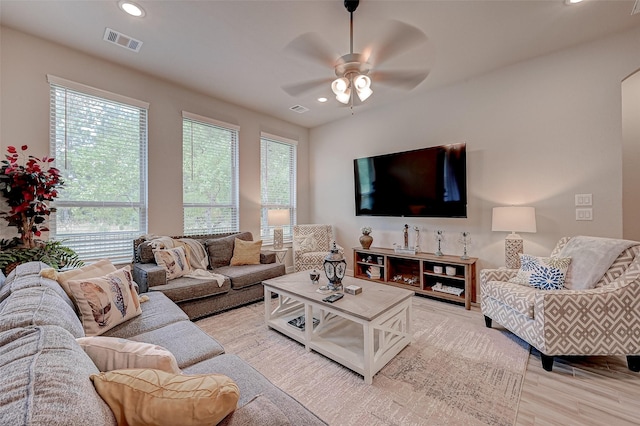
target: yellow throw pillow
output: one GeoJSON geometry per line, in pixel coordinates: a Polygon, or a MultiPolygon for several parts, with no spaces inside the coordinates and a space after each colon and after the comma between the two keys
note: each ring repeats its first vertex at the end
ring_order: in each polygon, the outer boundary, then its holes
{"type": "Polygon", "coordinates": [[[120,338],[100,336],[94,336],[92,337],[84,337],[75,339],[78,343],[92,360],[98,369],[103,372],[122,369],[143,368],[156,369],[175,374],[181,373],[174,355],[166,349],[160,346],[148,343],[138,342],[120,338]]]}
{"type": "Polygon", "coordinates": [[[114,272],[118,269],[107,259],[103,259],[91,264],[78,268],[65,271],[57,271],[52,268],[41,269],[40,276],[58,281],[58,282],[72,300],[74,299],[69,289],[68,282],[70,280],[100,277],[112,272],[114,272]]]}
{"type": "Polygon", "coordinates": [[[233,254],[230,264],[231,266],[260,264],[260,253],[262,244],[262,240],[254,241],[245,241],[236,238],[233,254]]]}
{"type": "Polygon", "coordinates": [[[194,375],[176,375],[159,370],[145,369],[129,369],[94,374],[90,376],[98,393],[111,409],[119,425],[179,425],[183,426],[198,425],[215,425],[236,409],[239,396],[239,389],[235,382],[226,376],[218,374],[194,375]]]}
{"type": "Polygon", "coordinates": [[[130,270],[130,265],[101,277],[72,280],[68,280],[68,285],[75,303],[78,309],[86,336],[93,336],[102,334],[108,330],[142,313],[139,301],[130,270]]]}

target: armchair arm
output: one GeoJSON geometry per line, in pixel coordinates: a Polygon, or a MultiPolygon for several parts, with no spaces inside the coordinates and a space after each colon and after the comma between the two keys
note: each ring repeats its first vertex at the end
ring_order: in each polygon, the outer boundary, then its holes
{"type": "Polygon", "coordinates": [[[147,292],[150,287],[167,284],[166,272],[163,267],[156,264],[148,263],[134,263],[132,270],[133,279],[139,286],[139,293],[147,292]]]}
{"type": "Polygon", "coordinates": [[[260,254],[260,263],[263,264],[271,264],[276,262],[276,252],[269,250],[262,250],[260,254]]]}
{"type": "Polygon", "coordinates": [[[549,355],[596,355],[613,354],[624,355],[640,353],[640,341],[636,338],[640,332],[640,279],[629,281],[623,277],[606,286],[587,290],[565,290],[543,291],[536,293],[534,301],[534,317],[537,327],[541,332],[541,351],[549,355]]]}
{"type": "Polygon", "coordinates": [[[515,277],[519,269],[498,268],[500,269],[484,269],[480,271],[480,279],[481,285],[487,283],[491,281],[507,281],[511,278],[515,277]]]}

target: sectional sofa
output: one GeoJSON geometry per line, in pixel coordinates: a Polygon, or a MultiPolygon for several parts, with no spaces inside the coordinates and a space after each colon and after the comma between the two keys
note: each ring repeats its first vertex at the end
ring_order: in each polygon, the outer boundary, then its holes
{"type": "MultiPolygon", "coordinates": [[[[31,262],[17,267],[0,285],[0,423],[8,425],[116,425],[113,413],[94,388],[89,375],[98,373],[98,368],[75,340],[84,336],[84,330],[73,303],[57,281],[41,277],[39,272],[48,266],[42,263],[31,262]]],[[[104,335],[163,346],[173,354],[183,374],[200,374],[219,373],[230,377],[238,386],[240,393],[237,409],[220,423],[224,425],[320,425],[325,423],[290,396],[275,386],[244,361],[236,356],[224,353],[224,348],[214,339],[198,328],[181,309],[161,292],[148,292],[148,301],[141,303],[141,314],[107,331],[104,335]]]]}

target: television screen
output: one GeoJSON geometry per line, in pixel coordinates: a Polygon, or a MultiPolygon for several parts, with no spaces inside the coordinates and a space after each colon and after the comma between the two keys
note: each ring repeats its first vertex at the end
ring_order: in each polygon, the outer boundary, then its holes
{"type": "Polygon", "coordinates": [[[436,217],[467,217],[466,165],[466,144],[460,143],[357,159],[354,160],[356,216],[436,217]]]}

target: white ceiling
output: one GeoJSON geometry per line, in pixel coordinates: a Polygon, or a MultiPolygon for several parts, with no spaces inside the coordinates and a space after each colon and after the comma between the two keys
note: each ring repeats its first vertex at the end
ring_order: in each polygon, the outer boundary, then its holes
{"type": "MultiPolygon", "coordinates": [[[[137,1],[147,12],[144,18],[130,17],[119,10],[116,0],[48,0],[42,1],[0,0],[0,22],[5,25],[180,84],[220,99],[280,118],[307,127],[313,127],[351,115],[351,111],[335,101],[328,84],[316,91],[297,97],[288,96],[281,87],[287,84],[333,77],[333,69],[297,57],[284,49],[291,40],[306,32],[315,32],[334,49],[336,58],[349,52],[349,16],[341,0],[299,1],[238,0],[228,1],[143,0],[137,1]],[[139,53],[134,53],[102,40],[106,26],[144,42],[139,53]],[[288,109],[297,103],[311,110],[301,115],[288,109]],[[315,100],[320,96],[329,97],[329,102],[321,104],[315,100]]],[[[485,1],[438,0],[388,1],[362,0],[354,16],[354,51],[360,52],[383,35],[392,18],[418,27],[428,36],[429,42],[395,57],[383,65],[387,69],[429,69],[430,73],[426,80],[410,92],[384,87],[373,82],[374,95],[362,105],[355,108],[355,113],[472,77],[514,63],[640,25],[640,14],[631,16],[633,0],[589,0],[571,7],[562,0],[517,0],[485,1]]]]}

